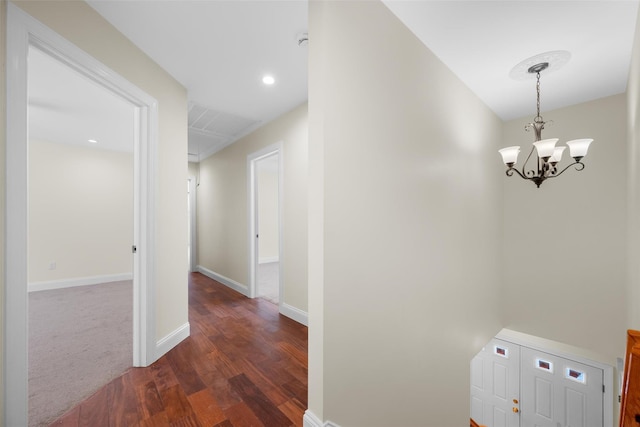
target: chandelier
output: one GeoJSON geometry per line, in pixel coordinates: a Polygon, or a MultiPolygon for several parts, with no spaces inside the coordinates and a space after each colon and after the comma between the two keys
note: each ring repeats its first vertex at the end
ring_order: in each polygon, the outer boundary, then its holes
{"type": "Polygon", "coordinates": [[[521,171],[514,167],[517,162],[517,158],[520,151],[520,146],[507,147],[499,150],[503,161],[507,167],[506,176],[513,176],[515,171],[521,178],[534,182],[538,188],[546,179],[558,177],[570,167],[574,165],[576,170],[581,171],[585,166],[582,160],[587,154],[588,148],[593,139],[578,139],[566,142],[574,162],[559,170],[558,166],[566,146],[556,146],[558,138],[542,139],[542,131],[546,123],[540,115],[540,73],[549,67],[549,62],[542,62],[528,68],[527,73],[536,74],[537,113],[532,123],[528,123],[525,127],[526,132],[533,129],[535,137],[532,147],[522,167],[521,171]],[[535,168],[527,170],[527,165],[535,150],[537,159],[535,168]]]}

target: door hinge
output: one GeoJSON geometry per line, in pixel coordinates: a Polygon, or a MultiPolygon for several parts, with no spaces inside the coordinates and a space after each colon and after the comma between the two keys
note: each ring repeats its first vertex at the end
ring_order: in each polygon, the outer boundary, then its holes
{"type": "Polygon", "coordinates": [[[132,253],[135,253],[133,254],[137,253],[137,247],[136,245],[132,245],[132,253]]]}

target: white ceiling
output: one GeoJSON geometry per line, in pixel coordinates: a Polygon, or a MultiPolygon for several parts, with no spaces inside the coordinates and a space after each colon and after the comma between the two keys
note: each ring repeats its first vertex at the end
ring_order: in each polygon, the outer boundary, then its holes
{"type": "Polygon", "coordinates": [[[45,140],[50,142],[121,151],[133,152],[134,128],[134,106],[57,60],[35,48],[29,48],[28,64],[29,133],[31,139],[45,140]],[[98,143],[89,143],[90,139],[96,140],[98,143]]]}
{"type": "MultiPolygon", "coordinates": [[[[190,127],[189,137],[190,141],[189,152],[203,157],[233,142],[245,134],[303,103],[307,100],[307,48],[298,46],[298,35],[307,31],[307,2],[302,0],[221,1],[217,0],[187,1],[123,1],[89,0],[89,4],[188,89],[188,97],[191,104],[219,114],[209,116],[212,121],[207,133],[198,128],[190,127]],[[263,85],[262,78],[265,74],[272,74],[277,81],[271,86],[263,85]]],[[[199,117],[195,114],[190,114],[190,126],[199,117]]]]}
{"type": "Polygon", "coordinates": [[[555,72],[541,75],[541,107],[544,111],[624,92],[629,71],[630,57],[637,16],[638,1],[597,0],[593,1],[486,1],[482,0],[462,1],[416,1],[388,0],[384,3],[474,92],[499,116],[505,120],[536,114],[535,79],[520,81],[509,77],[510,70],[525,59],[547,52],[561,50],[570,52],[571,58],[565,66],[555,72]]]}
{"type": "MultiPolygon", "coordinates": [[[[203,158],[305,101],[307,97],[307,48],[298,46],[298,34],[307,31],[307,2],[303,0],[222,1],[89,0],[89,4],[187,88],[189,100],[189,152],[203,158]],[[260,80],[268,72],[277,79],[273,86],[264,86],[260,80]]],[[[566,1],[518,0],[486,1],[385,0],[385,4],[473,91],[503,120],[535,115],[535,80],[513,80],[509,75],[512,68],[526,58],[549,51],[564,50],[571,53],[571,60],[560,69],[542,75],[541,112],[622,92],[626,89],[632,43],[636,22],[638,1],[595,0],[591,1],[566,1]]],[[[40,84],[42,91],[37,93],[30,90],[32,117],[40,109],[68,109],[74,95],[86,93],[58,76],[40,84]],[[65,92],[50,99],[45,89],[65,92]]],[[[91,109],[109,105],[111,100],[92,98],[91,109]]],[[[98,116],[105,120],[110,114],[101,111],[98,116]]]]}

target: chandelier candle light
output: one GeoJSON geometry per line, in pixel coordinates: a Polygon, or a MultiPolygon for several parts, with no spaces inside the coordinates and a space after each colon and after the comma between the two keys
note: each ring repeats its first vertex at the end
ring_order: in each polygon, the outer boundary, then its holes
{"type": "Polygon", "coordinates": [[[577,139],[565,143],[569,148],[569,154],[575,161],[558,172],[558,166],[566,146],[556,146],[558,138],[542,139],[542,131],[546,123],[540,115],[540,73],[549,67],[549,62],[541,62],[528,68],[527,73],[536,74],[537,114],[532,122],[525,126],[526,131],[533,129],[535,137],[532,148],[522,167],[521,171],[515,168],[520,150],[520,146],[507,147],[499,150],[503,161],[507,167],[506,175],[511,176],[516,172],[521,178],[531,181],[539,188],[546,179],[558,177],[571,166],[575,166],[575,170],[582,171],[585,166],[582,160],[587,154],[588,148],[593,139],[577,139]],[[537,169],[526,170],[527,164],[532,156],[536,150],[537,164],[537,169]]]}

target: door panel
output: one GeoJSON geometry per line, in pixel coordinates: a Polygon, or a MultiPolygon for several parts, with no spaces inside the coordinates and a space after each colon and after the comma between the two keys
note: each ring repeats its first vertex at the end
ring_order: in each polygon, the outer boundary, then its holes
{"type": "Polygon", "coordinates": [[[508,413],[503,410],[502,408],[494,407],[493,410],[494,410],[493,417],[493,426],[498,427],[509,427],[508,422],[508,416],[507,418],[508,413]]]}
{"type": "Polygon", "coordinates": [[[522,396],[521,409],[522,425],[526,426],[555,427],[601,427],[603,423],[603,370],[525,347],[521,347],[521,390],[522,396]]]}
{"type": "Polygon", "coordinates": [[[539,378],[534,378],[534,392],[535,396],[534,405],[534,413],[549,420],[551,423],[553,416],[553,386],[552,382],[546,380],[538,377],[539,378]]]}
{"type": "Polygon", "coordinates": [[[513,412],[514,400],[519,401],[519,369],[520,349],[517,345],[493,338],[471,362],[471,416],[478,424],[494,427],[519,427],[519,416],[513,412]]]}

